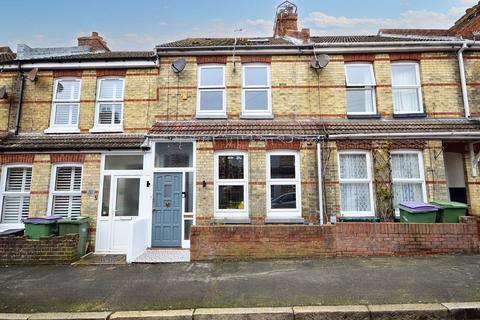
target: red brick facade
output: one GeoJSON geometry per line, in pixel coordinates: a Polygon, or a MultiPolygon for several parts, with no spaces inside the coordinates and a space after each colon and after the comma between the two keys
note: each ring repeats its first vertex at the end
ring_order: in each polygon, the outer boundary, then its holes
{"type": "Polygon", "coordinates": [[[192,227],[191,236],[191,260],[238,259],[255,259],[281,257],[356,256],[424,255],[435,254],[471,254],[479,252],[480,220],[473,217],[463,217],[460,224],[414,224],[392,223],[339,223],[335,225],[311,226],[265,225],[233,226],[198,226],[192,227]]]}

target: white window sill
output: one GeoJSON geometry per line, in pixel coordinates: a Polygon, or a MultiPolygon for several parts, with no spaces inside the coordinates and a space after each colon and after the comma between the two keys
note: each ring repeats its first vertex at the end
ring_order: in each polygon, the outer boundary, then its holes
{"type": "Polygon", "coordinates": [[[375,214],[373,213],[341,213],[341,217],[344,218],[375,218],[375,214]]]}
{"type": "Polygon", "coordinates": [[[274,118],[272,114],[251,114],[243,113],[240,118],[243,119],[272,119],[274,118]]]}
{"type": "Polygon", "coordinates": [[[77,127],[51,127],[44,130],[44,133],[49,134],[70,133],[80,133],[80,129],[77,127]]]}
{"type": "Polygon", "coordinates": [[[226,119],[229,117],[225,114],[197,114],[196,117],[198,119],[226,119]]]}
{"type": "Polygon", "coordinates": [[[231,217],[227,218],[222,218],[214,217],[211,222],[214,224],[250,224],[251,222],[251,221],[248,217],[246,218],[240,218],[234,217],[236,218],[231,217]]]}
{"type": "Polygon", "coordinates": [[[123,128],[121,127],[115,127],[111,126],[113,127],[94,127],[88,131],[91,133],[121,133],[123,132],[123,128]]]}
{"type": "Polygon", "coordinates": [[[280,217],[282,218],[267,217],[265,220],[265,223],[268,224],[304,224],[305,220],[301,217],[291,218],[280,217]]]}
{"type": "Polygon", "coordinates": [[[25,228],[23,223],[0,223],[0,232],[7,231],[5,230],[19,229],[23,229],[25,228]]]}

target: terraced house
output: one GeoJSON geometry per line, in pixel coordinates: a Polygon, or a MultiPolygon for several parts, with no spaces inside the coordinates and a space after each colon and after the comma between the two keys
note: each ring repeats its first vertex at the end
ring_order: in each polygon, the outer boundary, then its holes
{"type": "MultiPolygon", "coordinates": [[[[297,29],[297,7],[286,0],[277,10],[274,33],[263,38],[191,38],[158,45],[152,52],[111,52],[99,34],[79,38],[77,48],[31,48],[22,44],[14,55],[7,47],[0,52],[0,85],[6,88],[0,99],[0,128],[3,134],[0,146],[2,168],[1,191],[1,228],[21,227],[21,217],[41,215],[88,216],[92,218],[90,247],[97,252],[128,252],[135,256],[150,247],[190,247],[190,232],[192,225],[230,224],[232,231],[244,225],[282,224],[287,225],[325,224],[332,221],[395,221],[399,201],[454,200],[469,203],[469,215],[480,215],[480,179],[477,174],[480,150],[480,46],[475,40],[476,31],[480,31],[479,5],[472,8],[449,30],[382,29],[377,35],[357,36],[311,36],[308,29],[297,29]]],[[[202,242],[202,228],[193,232],[202,242]]]]}

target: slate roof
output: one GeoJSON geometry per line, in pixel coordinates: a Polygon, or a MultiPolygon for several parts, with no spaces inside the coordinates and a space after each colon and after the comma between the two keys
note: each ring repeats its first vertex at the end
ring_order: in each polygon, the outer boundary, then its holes
{"type": "Polygon", "coordinates": [[[37,61],[44,60],[53,61],[57,61],[94,60],[124,60],[147,59],[155,60],[155,53],[152,51],[113,51],[109,52],[97,52],[80,54],[60,56],[54,56],[42,58],[37,58],[31,59],[37,61]]]}
{"type": "MultiPolygon", "coordinates": [[[[350,43],[373,43],[371,44],[386,42],[404,42],[421,41],[421,39],[412,39],[401,37],[386,37],[379,35],[354,35],[350,36],[312,36],[310,39],[312,43],[321,44],[350,43]]],[[[186,48],[209,47],[233,47],[235,43],[235,38],[188,38],[158,45],[157,50],[165,50],[168,48],[186,48]]],[[[253,47],[251,48],[266,46],[294,46],[296,45],[284,38],[266,37],[261,38],[238,38],[236,45],[238,47],[253,47]]],[[[432,39],[425,39],[425,41],[432,41],[432,39]]]]}
{"type": "Polygon", "coordinates": [[[337,121],[301,120],[297,121],[291,120],[224,120],[180,121],[169,122],[163,121],[157,122],[148,133],[153,136],[174,137],[217,137],[237,135],[257,137],[298,135],[315,137],[316,136],[342,134],[357,134],[362,133],[373,134],[396,133],[410,132],[414,133],[435,132],[480,132],[480,123],[475,121],[449,119],[449,120],[426,119],[422,120],[343,120],[337,121]]]}
{"type": "Polygon", "coordinates": [[[145,138],[145,134],[61,134],[21,134],[17,136],[9,135],[0,139],[0,151],[15,151],[19,150],[26,151],[41,151],[64,150],[99,150],[122,149],[139,149],[145,138]]]}
{"type": "Polygon", "coordinates": [[[379,34],[399,35],[412,36],[416,36],[437,37],[452,37],[456,36],[456,34],[448,29],[380,29],[379,34]]]}

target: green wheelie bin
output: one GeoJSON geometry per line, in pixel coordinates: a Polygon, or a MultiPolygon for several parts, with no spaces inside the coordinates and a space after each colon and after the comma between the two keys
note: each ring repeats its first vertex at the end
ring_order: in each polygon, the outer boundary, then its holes
{"type": "Polygon", "coordinates": [[[413,201],[407,201],[399,203],[400,217],[400,222],[405,223],[435,223],[438,210],[440,209],[437,206],[421,202],[413,201]]]}
{"type": "Polygon", "coordinates": [[[38,240],[42,237],[47,237],[53,235],[57,235],[58,231],[57,225],[58,221],[63,218],[59,216],[45,216],[43,217],[30,217],[21,220],[24,224],[25,228],[25,235],[32,239],[38,240]]]}
{"type": "Polygon", "coordinates": [[[431,203],[437,206],[441,209],[437,216],[437,222],[448,223],[459,223],[459,217],[468,215],[467,214],[468,205],[463,203],[450,201],[445,201],[435,200],[431,202],[431,203]]]}
{"type": "Polygon", "coordinates": [[[58,221],[59,235],[74,234],[79,234],[79,241],[77,251],[78,258],[84,255],[86,251],[86,247],[88,235],[88,227],[90,219],[89,217],[71,217],[73,218],[68,218],[58,221]]]}

